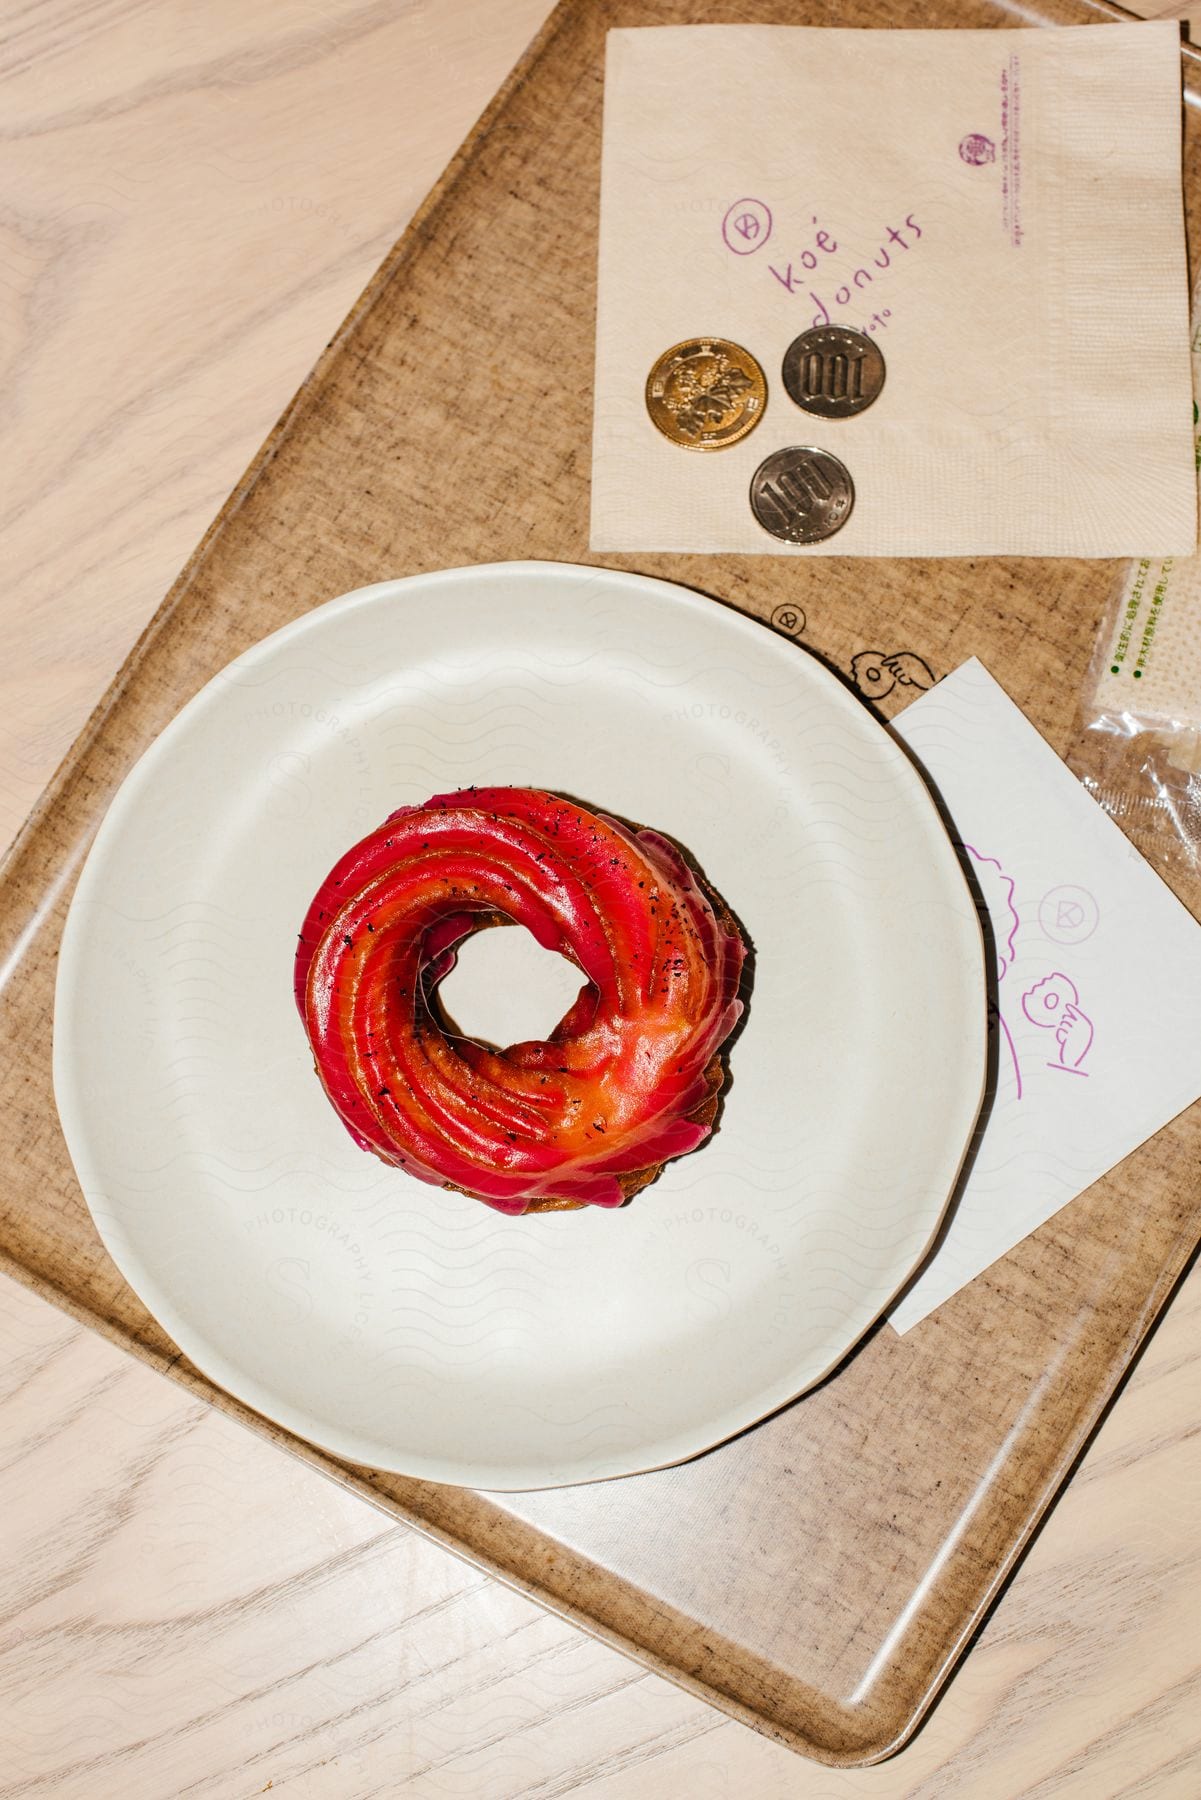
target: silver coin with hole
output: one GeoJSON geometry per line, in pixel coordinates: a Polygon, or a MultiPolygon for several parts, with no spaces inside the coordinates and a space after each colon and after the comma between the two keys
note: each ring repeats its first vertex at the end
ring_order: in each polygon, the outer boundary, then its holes
{"type": "Polygon", "coordinates": [[[877,343],[862,332],[839,326],[813,328],[796,338],[785,353],[782,370],[783,385],[794,402],[805,411],[820,417],[836,419],[848,418],[868,408],[880,394],[885,380],[885,362],[877,343]]]}
{"type": "Polygon", "coordinates": [[[853,509],[855,496],[851,475],[841,461],[824,449],[807,445],[778,450],[766,459],[755,472],[750,485],[750,504],[756,520],[772,535],[789,543],[802,544],[816,543],[833,535],[845,524],[853,509]]]}

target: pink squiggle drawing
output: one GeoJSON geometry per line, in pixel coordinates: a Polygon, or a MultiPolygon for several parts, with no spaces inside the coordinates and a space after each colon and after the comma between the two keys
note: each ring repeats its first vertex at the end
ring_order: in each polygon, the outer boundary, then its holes
{"type": "Polygon", "coordinates": [[[1021,1067],[1013,1037],[999,1002],[999,987],[1014,960],[1014,943],[1021,922],[1014,903],[1015,883],[996,858],[985,855],[972,845],[965,843],[963,847],[973,859],[992,931],[997,965],[998,998],[994,1005],[998,1026],[1007,1044],[1015,1077],[1017,1098],[1022,1099],[1023,1087],[1021,1067]]]}
{"type": "Polygon", "coordinates": [[[1023,992],[1021,1008],[1028,1021],[1041,1029],[1054,1031],[1059,1055],[1046,1065],[1054,1070],[1087,1077],[1088,1072],[1081,1067],[1090,1050],[1095,1035],[1093,1021],[1079,1008],[1079,994],[1073,981],[1060,971],[1054,971],[1023,992]]]}

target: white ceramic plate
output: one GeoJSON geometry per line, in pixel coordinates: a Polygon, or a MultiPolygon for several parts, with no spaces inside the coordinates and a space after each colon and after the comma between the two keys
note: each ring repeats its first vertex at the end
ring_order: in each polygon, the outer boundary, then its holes
{"type": "MultiPolygon", "coordinates": [[[[221,1386],[280,1424],[354,1461],[438,1481],[512,1490],[615,1476],[676,1462],[720,1441],[806,1390],[851,1348],[920,1261],[938,1224],[977,1115],[985,1069],[985,999],[977,913],[928,793],[897,744],[821,664],[752,620],[675,586],[623,573],[532,562],[456,570],[372,586],[314,611],[242,656],[193,699],[139,762],[112,803],[80,880],[62,943],[55,1023],[55,1088],[68,1144],[95,1223],[120,1270],[185,1353],[221,1386]],[[336,856],[396,807],[469,782],[545,786],[668,832],[690,848],[754,942],[754,987],[717,1135],[622,1209],[513,1219],[389,1169],[355,1147],[321,1092],[291,994],[293,950],[305,906],[336,856]]],[[[514,1037],[555,1023],[560,964],[512,931],[484,935],[511,965],[473,1005],[462,984],[489,980],[478,958],[452,999],[464,1024],[514,1037]]]]}

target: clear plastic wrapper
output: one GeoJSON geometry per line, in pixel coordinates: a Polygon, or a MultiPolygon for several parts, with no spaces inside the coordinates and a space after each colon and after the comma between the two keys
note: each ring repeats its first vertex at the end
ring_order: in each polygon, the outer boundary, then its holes
{"type": "MultiPolygon", "coordinates": [[[[1099,633],[1085,691],[1084,730],[1072,762],[1087,788],[1168,878],[1201,877],[1201,552],[1188,557],[1146,558],[1130,564],[1099,633]]],[[[1195,301],[1192,343],[1194,391],[1201,390],[1201,329],[1195,301]]],[[[1201,469],[1201,434],[1197,439],[1197,464],[1201,469]]]]}

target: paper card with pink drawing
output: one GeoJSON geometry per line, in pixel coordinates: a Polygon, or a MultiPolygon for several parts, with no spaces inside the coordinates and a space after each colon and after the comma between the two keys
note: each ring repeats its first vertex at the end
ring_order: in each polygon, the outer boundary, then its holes
{"type": "Polygon", "coordinates": [[[978,661],[971,660],[908,708],[894,724],[942,799],[977,893],[996,976],[989,1023],[995,1084],[967,1178],[944,1239],[920,1277],[890,1315],[896,1330],[907,1331],[1201,1095],[1201,928],[978,661]]]}

